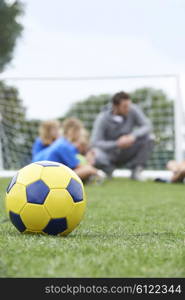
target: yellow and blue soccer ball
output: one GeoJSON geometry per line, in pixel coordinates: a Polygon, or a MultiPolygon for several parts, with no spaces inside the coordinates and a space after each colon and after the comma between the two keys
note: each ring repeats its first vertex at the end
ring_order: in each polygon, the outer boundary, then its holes
{"type": "Polygon", "coordinates": [[[51,235],[66,235],[73,231],[80,222],[84,214],[86,203],[86,199],[83,184],[81,180],[73,170],[62,164],[49,161],[42,161],[30,164],[19,170],[17,174],[12,179],[8,186],[5,200],[6,204],[6,208],[12,223],[20,232],[28,232],[43,233],[51,235]]]}

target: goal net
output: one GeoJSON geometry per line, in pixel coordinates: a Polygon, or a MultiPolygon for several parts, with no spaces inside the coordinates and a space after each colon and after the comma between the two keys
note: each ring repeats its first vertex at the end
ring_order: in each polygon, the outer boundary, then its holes
{"type": "Polygon", "coordinates": [[[33,142],[38,134],[38,126],[42,120],[53,119],[57,119],[62,120],[70,116],[74,116],[82,120],[89,131],[91,131],[94,121],[99,112],[107,105],[109,105],[113,94],[119,91],[123,90],[130,93],[133,102],[138,104],[150,119],[153,125],[153,131],[155,139],[155,147],[147,166],[148,170],[164,170],[168,160],[174,159],[181,160],[183,157],[183,135],[182,131],[183,125],[183,107],[180,98],[180,89],[178,83],[178,77],[173,75],[161,75],[157,76],[141,76],[119,77],[63,78],[7,78],[0,82],[0,170],[16,170],[31,162],[31,150],[33,142]]]}

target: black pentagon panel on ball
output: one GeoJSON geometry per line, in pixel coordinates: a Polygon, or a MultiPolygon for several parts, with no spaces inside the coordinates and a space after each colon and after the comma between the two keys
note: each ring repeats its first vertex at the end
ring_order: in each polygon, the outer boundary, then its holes
{"type": "Polygon", "coordinates": [[[18,171],[13,177],[10,182],[7,188],[7,193],[9,193],[12,188],[15,184],[18,176],[18,171]]]}
{"type": "Polygon", "coordinates": [[[44,232],[50,235],[55,235],[59,234],[63,232],[67,229],[67,222],[66,218],[57,218],[55,219],[51,219],[47,225],[43,230],[43,232],[44,232]]]}
{"type": "Polygon", "coordinates": [[[35,204],[43,204],[49,192],[50,191],[48,186],[41,180],[38,180],[31,184],[26,187],[27,202],[35,204]]]}
{"type": "Polygon", "coordinates": [[[12,212],[10,210],[9,214],[11,221],[16,228],[21,232],[23,232],[27,229],[26,228],[24,224],[21,219],[20,215],[12,212]]]}
{"type": "Polygon", "coordinates": [[[69,192],[72,197],[74,202],[79,202],[83,200],[83,192],[81,184],[74,179],[71,179],[67,187],[67,191],[69,192]]]}
{"type": "Polygon", "coordinates": [[[56,162],[50,161],[38,161],[40,162],[35,162],[35,163],[44,167],[57,167],[61,166],[61,164],[56,162]]]}

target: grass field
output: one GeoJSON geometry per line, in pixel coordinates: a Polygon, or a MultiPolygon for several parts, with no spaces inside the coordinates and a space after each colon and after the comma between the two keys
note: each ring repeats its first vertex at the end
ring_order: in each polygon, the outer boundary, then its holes
{"type": "Polygon", "coordinates": [[[135,182],[121,178],[108,181],[100,186],[86,186],[88,203],[85,217],[77,229],[66,238],[37,235],[20,234],[9,221],[6,221],[3,199],[8,180],[0,178],[0,277],[125,277],[185,277],[185,186],[150,182],[135,182]]]}

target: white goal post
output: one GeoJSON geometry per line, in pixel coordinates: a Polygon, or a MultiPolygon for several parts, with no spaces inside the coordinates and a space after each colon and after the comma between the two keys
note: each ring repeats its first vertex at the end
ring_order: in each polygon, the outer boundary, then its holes
{"type": "Polygon", "coordinates": [[[176,97],[174,107],[175,113],[174,111],[175,121],[175,157],[176,161],[180,162],[185,158],[184,153],[185,155],[185,124],[184,119],[185,117],[183,103],[180,85],[180,76],[178,75],[175,76],[176,82],[176,97]]]}

